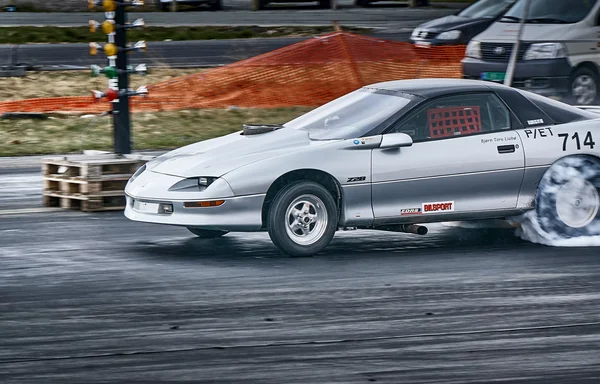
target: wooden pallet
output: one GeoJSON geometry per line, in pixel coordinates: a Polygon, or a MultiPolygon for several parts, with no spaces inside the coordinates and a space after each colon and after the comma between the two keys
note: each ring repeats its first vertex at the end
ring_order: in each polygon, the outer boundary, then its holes
{"type": "Polygon", "coordinates": [[[124,193],[116,193],[112,195],[106,193],[102,194],[98,194],[91,196],[87,196],[79,194],[63,194],[48,192],[44,192],[44,205],[48,207],[58,207],[66,209],[80,210],[86,212],[111,211],[124,209],[126,205],[126,199],[124,193]]]}
{"type": "Polygon", "coordinates": [[[133,156],[119,157],[111,154],[97,156],[83,155],[55,158],[47,158],[42,161],[42,166],[44,185],[44,205],[48,207],[60,207],[66,209],[73,209],[88,212],[123,210],[126,204],[124,189],[129,179],[136,170],[152,157],[133,156]]]}

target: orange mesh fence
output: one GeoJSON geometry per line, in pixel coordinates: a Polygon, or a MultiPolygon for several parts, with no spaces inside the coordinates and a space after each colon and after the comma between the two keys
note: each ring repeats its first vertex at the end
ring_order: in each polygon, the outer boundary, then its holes
{"type": "MultiPolygon", "coordinates": [[[[266,108],[298,106],[318,106],[365,85],[383,81],[422,78],[462,78],[461,62],[465,51],[465,46],[448,46],[424,48],[416,47],[409,43],[384,40],[343,32],[335,32],[298,43],[261,55],[225,66],[151,85],[147,97],[132,97],[131,102],[132,111],[160,111],[203,108],[244,107],[266,108]]],[[[82,112],[91,113],[109,110],[111,105],[106,101],[97,102],[90,96],[19,100],[0,103],[0,112],[82,112]]]]}

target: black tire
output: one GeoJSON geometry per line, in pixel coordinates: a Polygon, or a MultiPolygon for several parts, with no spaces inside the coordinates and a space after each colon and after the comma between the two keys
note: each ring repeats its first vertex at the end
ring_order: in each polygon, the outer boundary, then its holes
{"type": "Polygon", "coordinates": [[[556,238],[568,238],[600,235],[600,213],[598,209],[600,205],[600,159],[588,156],[569,156],[558,161],[546,172],[539,185],[535,203],[538,223],[543,231],[556,238]],[[583,185],[585,189],[580,189],[580,193],[568,193],[570,185],[574,186],[583,185]],[[569,213],[580,213],[579,219],[568,218],[569,213]]]}
{"type": "Polygon", "coordinates": [[[355,5],[362,7],[366,7],[370,5],[370,1],[368,0],[356,0],[355,3],[355,5]]]}
{"type": "Polygon", "coordinates": [[[206,239],[210,239],[219,238],[227,234],[228,233],[227,231],[211,230],[196,228],[191,227],[187,227],[188,230],[193,234],[200,238],[206,239]]]}
{"type": "MultiPolygon", "coordinates": [[[[292,256],[299,257],[313,256],[326,248],[331,241],[338,227],[339,214],[336,202],[329,191],[320,184],[309,181],[299,181],[290,184],[281,190],[274,199],[270,207],[268,214],[267,227],[269,235],[272,241],[282,252],[292,256]],[[302,210],[302,217],[298,217],[298,221],[307,219],[308,215],[315,214],[315,223],[305,224],[310,235],[304,238],[299,235],[294,236],[288,232],[289,219],[288,210],[294,202],[301,198],[305,201],[312,201],[313,206],[306,215],[302,210]],[[309,241],[313,232],[315,238],[309,241]],[[319,218],[323,218],[325,222],[321,222],[319,218]],[[307,242],[301,245],[302,240],[307,242]],[[326,216],[322,214],[326,212],[326,216]]],[[[305,232],[298,227],[298,231],[305,232]]]]}
{"type": "Polygon", "coordinates": [[[587,67],[583,67],[575,70],[570,76],[569,89],[569,93],[566,100],[571,104],[576,105],[594,105],[598,100],[598,93],[600,89],[598,76],[595,71],[587,67]],[[594,96],[583,97],[576,92],[578,85],[585,85],[586,83],[589,87],[583,87],[586,93],[594,94],[594,96]]]}

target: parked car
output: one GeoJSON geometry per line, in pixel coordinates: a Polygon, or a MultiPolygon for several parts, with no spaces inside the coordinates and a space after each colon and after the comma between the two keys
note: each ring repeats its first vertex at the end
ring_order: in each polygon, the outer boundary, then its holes
{"type": "Polygon", "coordinates": [[[162,11],[167,11],[171,10],[173,5],[173,1],[176,1],[176,5],[208,5],[211,10],[222,10],[222,4],[221,0],[156,0],[157,9],[158,7],[162,11]]]}
{"type": "Polygon", "coordinates": [[[474,37],[485,30],[497,20],[504,15],[517,0],[479,0],[453,15],[432,20],[420,25],[413,30],[410,41],[418,46],[445,45],[455,45],[466,44],[474,37]]]}
{"type": "MultiPolygon", "coordinates": [[[[513,86],[548,96],[560,96],[567,102],[580,105],[591,105],[597,102],[600,84],[599,80],[600,52],[600,1],[594,0],[531,0],[530,7],[525,21],[512,82],[513,86]]],[[[464,78],[503,82],[524,12],[526,0],[519,0],[504,16],[470,42],[466,51],[466,57],[462,62],[464,78]]]]}
{"type": "Polygon", "coordinates": [[[272,3],[300,3],[313,2],[318,4],[319,8],[326,9],[331,8],[331,0],[252,0],[252,10],[261,10],[265,9],[265,6],[272,3]]]}
{"type": "Polygon", "coordinates": [[[160,156],[143,166],[132,176],[125,189],[127,200],[125,216],[134,221],[185,227],[196,236],[203,238],[221,237],[230,231],[240,232],[267,231],[275,245],[284,252],[296,256],[312,255],[326,248],[338,229],[368,229],[426,234],[424,223],[511,217],[534,209],[544,232],[559,238],[600,235],[600,146],[594,142],[600,137],[600,115],[528,92],[487,82],[458,79],[418,79],[386,82],[363,87],[281,125],[246,125],[242,131],[189,145],[160,156]]]}
{"type": "MultiPolygon", "coordinates": [[[[372,3],[380,1],[386,1],[384,0],[355,0],[355,5],[363,7],[369,6],[372,3]]],[[[429,0],[413,0],[412,6],[420,7],[421,6],[429,6],[429,0]]],[[[409,5],[411,2],[411,0],[409,0],[409,5]]]]}

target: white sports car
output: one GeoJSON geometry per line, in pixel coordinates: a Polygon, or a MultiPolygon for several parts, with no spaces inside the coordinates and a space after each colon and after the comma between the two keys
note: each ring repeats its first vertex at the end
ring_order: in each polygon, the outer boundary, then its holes
{"type": "Polygon", "coordinates": [[[600,145],[594,141],[600,136],[600,115],[534,94],[492,83],[468,80],[424,79],[380,83],[361,88],[282,125],[247,125],[239,132],[189,145],[158,157],[137,171],[126,186],[127,204],[125,215],[132,220],[186,227],[199,237],[219,237],[231,231],[267,231],[276,246],[292,256],[312,255],[324,249],[339,228],[375,229],[423,234],[428,231],[421,223],[511,217],[535,208],[541,229],[556,236],[568,237],[600,234],[600,145]]]}

